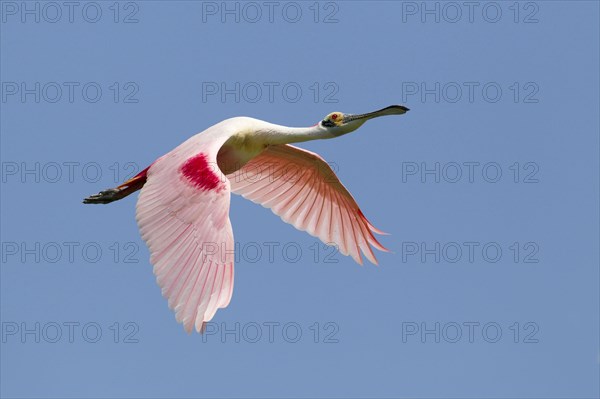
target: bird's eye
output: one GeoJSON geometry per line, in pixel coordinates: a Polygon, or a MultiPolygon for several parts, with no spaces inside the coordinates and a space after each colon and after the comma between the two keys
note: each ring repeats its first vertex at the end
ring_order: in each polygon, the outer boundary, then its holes
{"type": "Polygon", "coordinates": [[[332,116],[331,114],[331,118],[334,120],[336,120],[338,116],[337,114],[333,114],[332,116]]]}

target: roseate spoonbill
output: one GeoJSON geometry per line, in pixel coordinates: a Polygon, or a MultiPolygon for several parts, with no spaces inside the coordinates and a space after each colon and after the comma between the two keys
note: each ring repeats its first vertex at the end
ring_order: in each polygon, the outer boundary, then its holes
{"type": "Polygon", "coordinates": [[[393,105],[377,111],[357,115],[334,112],[312,127],[291,128],[247,117],[235,117],[221,122],[192,137],[153,163],[137,175],[116,188],[106,190],[83,200],[85,204],[111,203],[141,189],[136,208],[136,218],[142,237],[148,245],[157,281],[171,308],[188,333],[195,327],[198,332],[203,331],[205,323],[211,320],[218,309],[228,306],[232,295],[234,272],[234,239],[229,216],[230,196],[232,192],[270,209],[284,221],[320,239],[325,243],[337,245],[341,253],[362,264],[362,252],[373,264],[377,261],[370,246],[387,252],[372,233],[384,234],[367,220],[354,199],[320,155],[289,144],[311,140],[335,138],[354,131],[369,119],[387,115],[400,115],[409,111],[405,106],[393,105]]]}

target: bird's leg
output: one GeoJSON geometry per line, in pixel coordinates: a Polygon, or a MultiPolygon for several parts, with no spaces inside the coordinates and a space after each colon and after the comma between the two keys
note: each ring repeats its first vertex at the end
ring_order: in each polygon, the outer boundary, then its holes
{"type": "Polygon", "coordinates": [[[107,204],[121,199],[142,188],[142,186],[146,183],[148,167],[132,178],[117,187],[104,190],[97,194],[89,196],[83,200],[83,204],[107,204]]]}

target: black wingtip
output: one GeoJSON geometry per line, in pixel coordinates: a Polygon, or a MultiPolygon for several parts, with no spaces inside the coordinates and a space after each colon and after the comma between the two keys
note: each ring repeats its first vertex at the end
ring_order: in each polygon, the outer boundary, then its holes
{"type": "Polygon", "coordinates": [[[109,189],[102,191],[98,194],[92,195],[86,198],[81,202],[84,204],[107,204],[120,199],[124,196],[123,194],[124,190],[116,188],[118,189],[109,189]]]}

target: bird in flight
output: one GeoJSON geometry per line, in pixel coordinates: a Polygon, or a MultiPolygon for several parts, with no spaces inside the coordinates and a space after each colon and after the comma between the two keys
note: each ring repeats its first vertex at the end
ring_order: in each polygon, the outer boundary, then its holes
{"type": "Polygon", "coordinates": [[[405,114],[409,109],[398,104],[365,114],[331,113],[314,126],[303,128],[286,127],[247,117],[236,117],[225,120],[192,137],[118,187],[102,191],[83,200],[84,204],[106,204],[123,198],[141,189],[136,208],[136,218],[141,234],[149,249],[154,272],[163,295],[188,333],[195,329],[200,333],[219,308],[227,307],[232,296],[234,273],[234,238],[229,216],[230,194],[234,193],[270,209],[284,221],[330,245],[336,245],[342,254],[349,255],[362,266],[363,254],[371,263],[378,264],[371,247],[387,252],[372,233],[384,234],[368,221],[352,196],[335,175],[330,166],[317,154],[289,144],[298,142],[339,137],[357,129],[368,120],[381,116],[405,114]]]}

